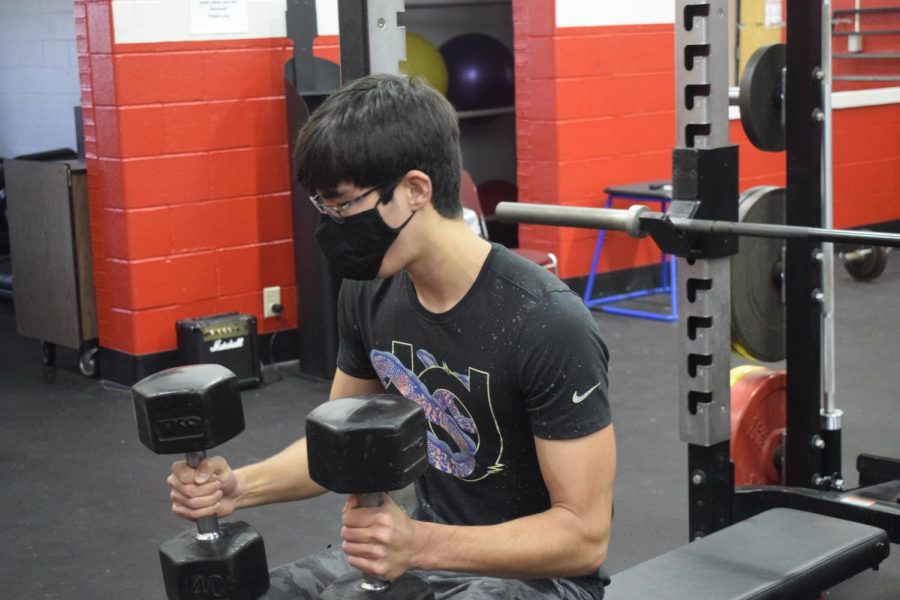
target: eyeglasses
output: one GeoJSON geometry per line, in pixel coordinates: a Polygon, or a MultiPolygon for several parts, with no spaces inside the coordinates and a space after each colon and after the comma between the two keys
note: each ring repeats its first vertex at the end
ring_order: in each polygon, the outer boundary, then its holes
{"type": "MultiPolygon", "coordinates": [[[[342,223],[346,220],[342,213],[355,204],[359,202],[373,192],[395,182],[395,179],[390,179],[370,188],[359,195],[346,202],[336,205],[329,205],[324,203],[320,193],[309,197],[309,199],[319,213],[329,216],[333,220],[338,223],[342,223]]],[[[376,205],[383,202],[383,194],[376,203],[376,205]]]]}

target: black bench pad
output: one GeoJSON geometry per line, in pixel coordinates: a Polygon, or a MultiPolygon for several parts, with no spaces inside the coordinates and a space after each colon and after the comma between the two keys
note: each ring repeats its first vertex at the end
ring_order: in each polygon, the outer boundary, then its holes
{"type": "Polygon", "coordinates": [[[836,518],[784,508],[770,510],[633,567],[613,576],[611,585],[606,588],[605,600],[806,600],[862,571],[876,566],[888,556],[890,549],[887,534],[878,528],[836,518]]]}

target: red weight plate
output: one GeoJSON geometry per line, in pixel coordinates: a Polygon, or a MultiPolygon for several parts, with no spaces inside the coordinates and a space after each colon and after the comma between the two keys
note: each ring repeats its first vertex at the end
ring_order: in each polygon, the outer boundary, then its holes
{"type": "Polygon", "coordinates": [[[735,485],[775,485],[783,483],[783,476],[775,462],[783,450],[786,422],[786,371],[761,368],[746,372],[731,386],[731,452],[735,473],[735,485]]]}

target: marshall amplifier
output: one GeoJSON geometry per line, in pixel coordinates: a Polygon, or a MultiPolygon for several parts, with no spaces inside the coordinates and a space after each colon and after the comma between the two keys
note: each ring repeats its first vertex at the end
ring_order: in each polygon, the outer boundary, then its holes
{"type": "Polygon", "coordinates": [[[256,319],[253,315],[232,312],[223,314],[178,320],[176,324],[179,362],[183,364],[219,364],[234,372],[238,379],[242,388],[258,386],[261,382],[261,372],[258,353],[256,319]]]}

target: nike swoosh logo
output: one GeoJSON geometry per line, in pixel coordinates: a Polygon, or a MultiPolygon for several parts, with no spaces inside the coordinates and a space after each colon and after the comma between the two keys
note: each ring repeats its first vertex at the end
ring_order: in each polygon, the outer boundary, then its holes
{"type": "Polygon", "coordinates": [[[602,382],[601,382],[591,388],[583,394],[579,394],[576,392],[574,392],[572,398],[572,402],[576,404],[580,403],[588,396],[602,385],[602,382]]]}

